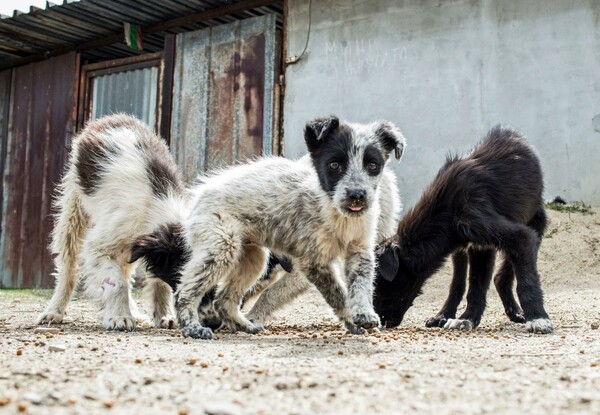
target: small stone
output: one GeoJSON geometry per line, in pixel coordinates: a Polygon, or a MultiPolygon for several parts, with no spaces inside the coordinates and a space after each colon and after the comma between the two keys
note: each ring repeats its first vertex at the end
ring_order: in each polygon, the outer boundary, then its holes
{"type": "Polygon", "coordinates": [[[23,350],[21,349],[17,349],[16,354],[17,356],[21,356],[23,354],[23,350]]]}
{"type": "Polygon", "coordinates": [[[600,364],[599,363],[598,361],[593,361],[592,363],[591,361],[590,367],[596,367],[600,364]]]}
{"type": "Polygon", "coordinates": [[[599,323],[596,322],[591,324],[591,329],[596,330],[599,328],[599,323]]]}
{"type": "Polygon", "coordinates": [[[345,353],[341,350],[338,350],[337,354],[341,356],[342,355],[345,353]]]}
{"type": "Polygon", "coordinates": [[[47,334],[57,334],[61,331],[57,328],[45,327],[38,327],[34,329],[34,333],[47,334]]]}
{"type": "Polygon", "coordinates": [[[114,402],[110,401],[104,401],[103,404],[105,408],[109,409],[113,407],[114,406],[114,402]]]}
{"type": "Polygon", "coordinates": [[[188,364],[191,365],[195,365],[197,363],[197,359],[195,358],[191,358],[188,360],[188,364]]]}
{"type": "Polygon", "coordinates": [[[137,364],[141,364],[142,363],[142,359],[138,357],[138,358],[135,359],[135,363],[137,364]]]}
{"type": "Polygon", "coordinates": [[[379,363],[378,366],[379,369],[385,369],[387,367],[386,364],[382,363],[379,363]]]}
{"type": "Polygon", "coordinates": [[[264,374],[265,372],[265,370],[263,369],[258,369],[254,372],[257,374],[264,374]]]}
{"type": "Polygon", "coordinates": [[[61,345],[55,344],[57,345],[50,345],[48,346],[48,350],[54,352],[63,352],[66,350],[66,346],[65,345],[61,345]]]}
{"type": "Polygon", "coordinates": [[[206,362],[201,362],[200,365],[202,368],[206,368],[208,367],[208,363],[206,362]]]}
{"type": "Polygon", "coordinates": [[[28,407],[26,403],[20,402],[17,406],[18,411],[21,412],[26,412],[28,407]]]}
{"type": "Polygon", "coordinates": [[[206,405],[204,411],[206,415],[236,415],[241,414],[240,407],[236,405],[228,403],[211,403],[206,405]]]}
{"type": "Polygon", "coordinates": [[[12,400],[10,396],[2,396],[4,397],[0,397],[0,407],[8,405],[12,400]]]}

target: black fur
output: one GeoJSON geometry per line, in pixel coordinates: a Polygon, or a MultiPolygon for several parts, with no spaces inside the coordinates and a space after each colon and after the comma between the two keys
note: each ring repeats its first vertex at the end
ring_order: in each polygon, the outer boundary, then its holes
{"type": "Polygon", "coordinates": [[[324,190],[330,194],[334,192],[339,181],[343,176],[347,170],[349,159],[352,153],[352,132],[348,126],[340,123],[338,118],[334,116],[317,119],[306,124],[305,129],[305,141],[310,154],[321,185],[324,190]],[[338,165],[338,169],[333,169],[335,162],[338,165]]]}
{"type": "Polygon", "coordinates": [[[474,327],[478,325],[485,307],[485,297],[492,275],[496,249],[504,253],[504,261],[494,281],[507,313],[511,320],[519,322],[548,317],[543,305],[543,297],[536,265],[538,248],[547,223],[542,196],[543,180],[540,163],[533,149],[520,134],[508,128],[494,127],[472,153],[463,158],[449,158],[413,209],[400,222],[396,236],[378,250],[379,263],[374,301],[375,308],[387,328],[400,325],[405,313],[419,294],[425,281],[440,268],[447,256],[454,253],[453,259],[455,272],[448,299],[439,314],[428,321],[428,325],[443,325],[447,319],[455,317],[456,309],[464,293],[467,267],[467,255],[470,268],[467,311],[459,318],[470,320],[474,327]],[[512,283],[516,274],[517,292],[523,311],[516,302],[512,290],[512,283]]]}
{"type": "MultiPolygon", "coordinates": [[[[182,226],[177,224],[169,224],[158,228],[155,232],[139,237],[133,243],[130,264],[142,258],[151,277],[159,278],[168,284],[171,288],[175,292],[180,281],[182,268],[190,260],[190,251],[182,234],[182,226]]],[[[266,270],[260,279],[270,279],[275,266],[280,264],[285,271],[290,272],[294,269],[290,259],[284,256],[278,257],[270,253],[266,270]]],[[[218,289],[214,286],[202,299],[198,309],[203,309],[215,300],[218,289]]],[[[212,317],[203,321],[203,325],[215,330],[221,326],[222,322],[216,318],[212,317]]]]}

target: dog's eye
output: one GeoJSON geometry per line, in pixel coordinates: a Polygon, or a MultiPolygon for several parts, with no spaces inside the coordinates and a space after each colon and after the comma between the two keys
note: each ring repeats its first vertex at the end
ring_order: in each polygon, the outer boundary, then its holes
{"type": "Polygon", "coordinates": [[[342,168],[341,167],[340,163],[336,162],[332,162],[330,163],[329,164],[329,168],[333,171],[338,171],[342,168]]]}
{"type": "Polygon", "coordinates": [[[377,168],[379,167],[377,163],[373,162],[369,162],[367,166],[369,170],[373,171],[378,169],[377,168]]]}

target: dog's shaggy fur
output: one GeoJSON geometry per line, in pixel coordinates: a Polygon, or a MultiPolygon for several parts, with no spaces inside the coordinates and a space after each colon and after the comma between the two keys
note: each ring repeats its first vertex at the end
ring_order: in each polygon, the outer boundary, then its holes
{"type": "MultiPolygon", "coordinates": [[[[311,284],[300,270],[286,269],[281,265],[274,264],[244,297],[246,301],[256,300],[246,317],[255,323],[263,323],[276,311],[283,307],[308,290],[311,284]]],[[[390,238],[395,234],[400,216],[402,207],[398,193],[396,177],[390,168],[386,168],[382,174],[379,186],[380,190],[380,209],[377,228],[376,242],[381,243],[390,238]]],[[[302,157],[309,162],[309,157],[302,157]]],[[[340,269],[343,269],[343,264],[340,264],[340,269]]]]}
{"type": "Polygon", "coordinates": [[[374,249],[380,205],[378,186],[390,151],[399,158],[404,147],[404,138],[394,126],[384,122],[365,125],[340,123],[336,116],[314,120],[305,126],[305,139],[313,164],[274,157],[261,159],[244,165],[236,166],[204,179],[193,191],[195,196],[190,215],[183,223],[185,240],[190,252],[190,258],[183,268],[175,296],[177,316],[185,337],[212,338],[212,330],[201,325],[198,314],[199,303],[208,291],[220,283],[215,303],[219,315],[227,328],[255,333],[263,326],[254,324],[241,314],[239,307],[242,297],[264,271],[269,250],[278,257],[286,257],[316,286],[347,328],[356,333],[379,325],[379,319],[373,310],[372,301],[374,266],[374,249]],[[348,285],[348,292],[338,281],[332,267],[339,257],[344,259],[348,285]]]}
{"type": "Polygon", "coordinates": [[[400,324],[405,313],[419,294],[424,283],[442,264],[447,256],[458,251],[454,258],[455,274],[449,298],[439,314],[429,321],[429,325],[443,325],[448,328],[469,329],[478,326],[485,307],[485,296],[492,276],[496,250],[504,253],[504,260],[494,280],[508,316],[514,321],[525,320],[528,332],[549,333],[554,329],[543,305],[543,296],[536,264],[538,251],[547,221],[542,197],[543,179],[540,163],[533,149],[522,135],[508,128],[494,127],[479,145],[467,156],[450,158],[416,205],[399,223],[397,234],[381,248],[374,302],[375,308],[386,326],[393,327],[400,324]],[[468,303],[464,314],[455,320],[456,309],[464,292],[464,282],[467,266],[465,254],[459,251],[468,251],[470,265],[468,303]],[[523,311],[516,302],[511,285],[516,274],[517,292],[523,311]]]}
{"type": "MultiPolygon", "coordinates": [[[[55,206],[57,212],[52,237],[51,250],[54,255],[56,283],[54,294],[46,310],[39,318],[39,323],[60,323],[79,277],[83,276],[86,291],[93,297],[102,300],[103,324],[106,329],[129,330],[134,328],[137,320],[145,319],[131,296],[131,277],[134,267],[129,261],[131,254],[131,243],[138,235],[152,231],[162,224],[181,222],[186,215],[183,184],[178,170],[165,142],[140,121],[125,115],[112,115],[90,122],[82,132],[74,138],[66,172],[59,186],[55,206]]],[[[174,323],[171,289],[163,282],[152,278],[147,285],[150,290],[153,319],[157,327],[171,327],[174,323]]]]}

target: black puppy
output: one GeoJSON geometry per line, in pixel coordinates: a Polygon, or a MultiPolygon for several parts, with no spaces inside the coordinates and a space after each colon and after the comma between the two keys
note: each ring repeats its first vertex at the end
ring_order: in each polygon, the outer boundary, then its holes
{"type": "Polygon", "coordinates": [[[428,321],[428,326],[442,325],[447,328],[469,329],[478,326],[485,307],[485,298],[493,272],[496,250],[504,254],[503,264],[494,279],[506,313],[512,321],[525,322],[528,332],[551,333],[554,328],[543,306],[543,295],[537,270],[537,254],[547,222],[542,196],[543,178],[539,159],[524,137],[512,129],[497,126],[492,129],[484,140],[467,156],[449,158],[418,202],[400,222],[397,234],[378,250],[379,261],[374,302],[375,308],[385,326],[394,327],[400,324],[407,310],[419,294],[425,281],[440,268],[446,258],[453,253],[454,274],[449,297],[439,314],[428,321]],[[470,265],[467,307],[459,319],[455,319],[456,310],[465,290],[467,261],[470,265]],[[516,274],[517,294],[523,310],[516,303],[512,290],[513,279],[516,274]]]}
{"type": "MultiPolygon", "coordinates": [[[[152,233],[138,238],[132,243],[132,254],[129,262],[132,263],[142,258],[150,275],[159,278],[168,284],[174,293],[180,281],[182,268],[189,261],[190,253],[183,237],[181,225],[170,224],[160,227],[152,233]]],[[[222,322],[212,306],[217,290],[215,286],[202,299],[198,308],[199,315],[203,317],[203,325],[215,330],[221,326],[222,322]]],[[[279,263],[285,271],[291,272],[293,268],[292,262],[286,257],[281,258],[270,253],[266,269],[258,280],[262,283],[271,278],[273,268],[279,263]]]]}

